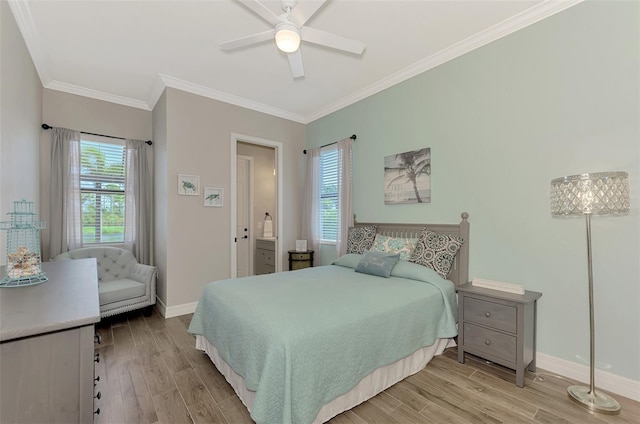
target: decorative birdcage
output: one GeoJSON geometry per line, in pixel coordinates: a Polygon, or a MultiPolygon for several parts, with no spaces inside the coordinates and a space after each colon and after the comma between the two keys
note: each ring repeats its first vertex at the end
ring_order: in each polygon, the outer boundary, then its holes
{"type": "Polygon", "coordinates": [[[14,202],[14,211],[7,214],[11,216],[11,221],[0,222],[0,229],[7,231],[7,255],[5,276],[0,282],[0,287],[18,287],[38,284],[44,282],[48,279],[42,271],[40,240],[40,230],[45,228],[44,222],[36,220],[36,214],[33,210],[34,203],[23,200],[14,202]]]}

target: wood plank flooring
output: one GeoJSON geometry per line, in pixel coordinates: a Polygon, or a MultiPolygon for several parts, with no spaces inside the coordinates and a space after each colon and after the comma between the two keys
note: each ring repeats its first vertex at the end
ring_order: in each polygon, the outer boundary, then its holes
{"type": "MultiPolygon", "coordinates": [[[[101,413],[95,416],[95,423],[138,423],[189,424],[194,423],[249,424],[253,422],[243,404],[206,355],[194,349],[194,338],[186,331],[192,315],[164,319],[155,310],[149,318],[139,313],[125,314],[103,320],[96,328],[103,342],[95,347],[100,354],[100,362],[96,364],[96,374],[101,378],[96,387],[102,395],[94,403],[101,413]]],[[[361,424],[520,423],[640,423],[640,403],[615,395],[622,406],[621,415],[614,416],[590,413],[567,398],[566,387],[576,382],[541,371],[527,374],[524,388],[515,387],[515,372],[468,355],[465,365],[458,363],[456,349],[452,348],[432,360],[425,369],[391,387],[377,396],[333,418],[330,424],[361,424]]]]}

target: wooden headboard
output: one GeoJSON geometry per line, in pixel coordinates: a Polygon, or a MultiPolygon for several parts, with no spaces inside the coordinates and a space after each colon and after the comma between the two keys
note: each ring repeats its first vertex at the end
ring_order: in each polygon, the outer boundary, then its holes
{"type": "Polygon", "coordinates": [[[355,222],[353,226],[360,227],[358,226],[376,225],[378,234],[395,237],[418,238],[422,230],[426,227],[432,231],[439,233],[451,234],[456,235],[465,240],[457,254],[451,270],[447,278],[457,286],[469,282],[469,241],[470,225],[468,221],[469,214],[466,211],[461,214],[461,222],[458,224],[431,224],[427,223],[419,224],[393,223],[373,223],[355,222]]]}

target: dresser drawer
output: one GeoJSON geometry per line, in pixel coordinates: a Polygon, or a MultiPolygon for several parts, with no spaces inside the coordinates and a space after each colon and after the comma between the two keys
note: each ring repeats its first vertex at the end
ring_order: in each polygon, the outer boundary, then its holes
{"type": "Polygon", "coordinates": [[[515,334],[517,330],[517,308],[515,307],[469,297],[465,297],[464,303],[463,318],[465,322],[471,322],[496,329],[513,333],[515,334]]]}
{"type": "Polygon", "coordinates": [[[510,362],[515,364],[517,351],[516,337],[478,326],[472,324],[464,323],[464,338],[465,348],[473,353],[475,351],[493,356],[510,362]]]}
{"type": "Polygon", "coordinates": [[[275,251],[275,241],[266,240],[256,239],[256,249],[275,251]]]}
{"type": "Polygon", "coordinates": [[[256,262],[266,265],[275,266],[275,252],[261,249],[257,249],[259,250],[256,250],[256,262]]]}

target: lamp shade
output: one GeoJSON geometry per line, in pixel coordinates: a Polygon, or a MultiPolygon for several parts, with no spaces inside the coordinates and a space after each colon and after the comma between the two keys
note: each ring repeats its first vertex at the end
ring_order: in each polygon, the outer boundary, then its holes
{"type": "Polygon", "coordinates": [[[605,215],[612,214],[617,215],[628,214],[630,210],[630,202],[628,180],[628,174],[624,172],[605,172],[599,173],[582,174],[558,178],[551,181],[551,216],[573,216],[589,214],[594,215],[605,215]]]}
{"type": "Polygon", "coordinates": [[[298,28],[294,25],[289,23],[281,23],[277,25],[276,30],[275,39],[277,47],[282,51],[287,53],[291,53],[296,51],[299,47],[300,43],[300,37],[298,28]]]}

